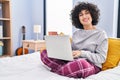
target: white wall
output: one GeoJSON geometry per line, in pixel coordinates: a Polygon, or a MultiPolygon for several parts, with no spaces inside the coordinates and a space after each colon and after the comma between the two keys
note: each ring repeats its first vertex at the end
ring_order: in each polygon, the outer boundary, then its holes
{"type": "Polygon", "coordinates": [[[100,10],[100,15],[101,13],[100,18],[100,20],[97,26],[103,29],[107,32],[109,38],[110,37],[117,37],[117,23],[118,13],[117,15],[118,11],[118,1],[120,0],[73,0],[74,6],[77,2],[82,1],[84,1],[91,2],[97,5],[100,10]]]}

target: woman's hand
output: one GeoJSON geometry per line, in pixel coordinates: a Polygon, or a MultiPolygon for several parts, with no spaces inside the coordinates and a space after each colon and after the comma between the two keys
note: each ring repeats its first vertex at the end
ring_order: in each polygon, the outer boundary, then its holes
{"type": "Polygon", "coordinates": [[[73,57],[76,58],[80,56],[81,52],[82,51],[76,50],[74,51],[72,51],[73,57]]]}

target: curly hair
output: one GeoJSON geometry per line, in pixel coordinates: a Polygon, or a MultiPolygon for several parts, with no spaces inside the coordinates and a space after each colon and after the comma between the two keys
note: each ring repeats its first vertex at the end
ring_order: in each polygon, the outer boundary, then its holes
{"type": "Polygon", "coordinates": [[[100,14],[100,11],[97,6],[91,3],[85,2],[79,2],[78,5],[75,6],[72,10],[70,16],[71,14],[72,25],[76,27],[76,28],[83,29],[83,25],[80,23],[79,18],[79,13],[83,10],[88,10],[90,12],[92,19],[92,25],[96,25],[98,22],[100,14]]]}

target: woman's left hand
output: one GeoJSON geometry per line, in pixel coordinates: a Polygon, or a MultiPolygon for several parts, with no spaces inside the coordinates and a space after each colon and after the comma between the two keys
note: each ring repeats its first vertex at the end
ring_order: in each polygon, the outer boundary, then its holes
{"type": "Polygon", "coordinates": [[[76,58],[80,56],[81,52],[82,51],[76,50],[74,51],[72,51],[73,57],[76,58]]]}

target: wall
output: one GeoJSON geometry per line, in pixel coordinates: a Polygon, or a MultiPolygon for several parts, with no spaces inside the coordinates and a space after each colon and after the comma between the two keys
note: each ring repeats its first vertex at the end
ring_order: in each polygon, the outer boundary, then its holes
{"type": "MultiPolygon", "coordinates": [[[[43,24],[44,18],[43,9],[44,3],[43,5],[43,0],[32,0],[32,17],[33,23],[32,21],[33,25],[37,24],[42,26],[42,31],[39,37],[39,39],[43,39],[43,31],[44,27],[43,24]]],[[[33,32],[34,37],[36,37],[36,36],[33,32]]],[[[32,26],[32,28],[33,28],[33,27],[32,26]]]]}
{"type": "Polygon", "coordinates": [[[43,0],[11,0],[11,11],[12,27],[12,36],[13,42],[12,40],[13,44],[13,53],[14,51],[13,55],[14,55],[17,48],[22,46],[22,39],[21,26],[23,26],[23,24],[26,28],[26,39],[34,39],[33,29],[33,25],[36,24],[40,24],[44,25],[42,24],[43,22],[43,16],[42,18],[43,14],[43,5],[42,7],[43,3],[43,0]]]}

